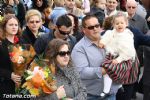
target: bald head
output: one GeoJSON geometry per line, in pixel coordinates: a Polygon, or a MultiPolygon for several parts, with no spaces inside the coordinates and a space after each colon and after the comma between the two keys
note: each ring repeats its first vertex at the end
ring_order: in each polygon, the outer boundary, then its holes
{"type": "Polygon", "coordinates": [[[130,18],[131,18],[135,15],[137,6],[137,2],[134,0],[127,0],[126,7],[126,9],[130,18]]]}
{"type": "Polygon", "coordinates": [[[127,5],[137,6],[137,2],[134,0],[127,0],[126,6],[127,5]]]}

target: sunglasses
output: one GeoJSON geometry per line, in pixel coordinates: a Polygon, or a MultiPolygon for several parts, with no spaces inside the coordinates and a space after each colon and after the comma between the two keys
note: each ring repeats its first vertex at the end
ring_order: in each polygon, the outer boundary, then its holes
{"type": "Polygon", "coordinates": [[[69,55],[72,53],[69,51],[60,51],[56,54],[62,57],[66,56],[66,54],[69,55]]]}
{"type": "Polygon", "coordinates": [[[39,1],[44,1],[42,0],[36,0],[36,2],[39,1]]]}
{"type": "Polygon", "coordinates": [[[86,27],[87,29],[92,30],[95,28],[99,28],[100,26],[100,24],[95,24],[97,25],[91,26],[86,27]]]}
{"type": "Polygon", "coordinates": [[[34,23],[39,23],[41,21],[29,21],[29,23],[33,24],[34,23]]]}
{"type": "Polygon", "coordinates": [[[65,35],[69,35],[71,31],[71,30],[67,32],[62,31],[58,29],[60,34],[65,35]]]}
{"type": "Polygon", "coordinates": [[[130,9],[132,8],[133,9],[137,8],[133,6],[128,6],[129,10],[130,9]]]}

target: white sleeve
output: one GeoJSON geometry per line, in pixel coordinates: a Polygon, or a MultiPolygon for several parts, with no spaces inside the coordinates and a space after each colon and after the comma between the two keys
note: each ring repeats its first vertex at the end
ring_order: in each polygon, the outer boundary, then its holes
{"type": "Polygon", "coordinates": [[[104,44],[105,47],[111,40],[112,36],[112,30],[108,30],[108,32],[107,30],[101,38],[100,43],[104,44]]]}
{"type": "Polygon", "coordinates": [[[117,51],[119,52],[119,56],[115,59],[119,62],[124,61],[131,59],[134,59],[136,54],[135,47],[134,49],[134,44],[133,33],[129,30],[127,30],[123,37],[119,39],[118,43],[119,42],[117,49],[119,49],[117,51]]]}

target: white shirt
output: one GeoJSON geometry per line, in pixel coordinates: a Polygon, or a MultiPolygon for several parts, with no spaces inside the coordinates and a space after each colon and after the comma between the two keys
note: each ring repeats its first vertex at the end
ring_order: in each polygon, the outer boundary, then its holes
{"type": "Polygon", "coordinates": [[[105,31],[107,32],[102,36],[101,43],[103,43],[105,47],[106,51],[107,52],[112,54],[113,55],[117,55],[115,54],[119,55],[116,59],[119,63],[123,61],[130,60],[128,59],[133,59],[134,61],[136,53],[134,46],[134,43],[133,34],[129,29],[125,29],[123,32],[119,33],[114,29],[112,30],[105,31]]]}

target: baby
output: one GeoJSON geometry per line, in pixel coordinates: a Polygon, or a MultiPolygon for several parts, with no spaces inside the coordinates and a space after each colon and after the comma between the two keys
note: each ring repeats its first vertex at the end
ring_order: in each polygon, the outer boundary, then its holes
{"type": "MultiPolygon", "coordinates": [[[[114,57],[110,63],[110,67],[113,63],[113,65],[122,64],[123,61],[134,60],[136,56],[136,54],[134,46],[133,33],[127,28],[126,28],[128,24],[128,20],[125,13],[120,11],[118,11],[115,16],[114,14],[113,23],[113,30],[109,30],[103,35],[101,40],[100,41],[99,45],[102,49],[104,47],[106,50],[106,58],[108,54],[114,56],[115,58],[114,57]]],[[[100,94],[100,95],[102,98],[106,96],[109,92],[111,87],[112,81],[112,79],[107,75],[109,74],[105,74],[103,75],[104,79],[104,86],[103,93],[100,94]]],[[[104,70],[104,68],[101,69],[104,70]]]]}

